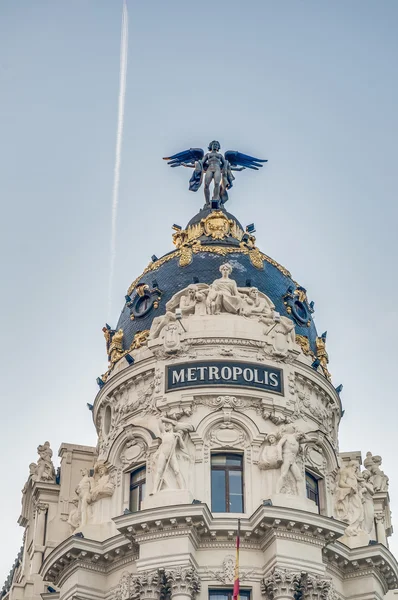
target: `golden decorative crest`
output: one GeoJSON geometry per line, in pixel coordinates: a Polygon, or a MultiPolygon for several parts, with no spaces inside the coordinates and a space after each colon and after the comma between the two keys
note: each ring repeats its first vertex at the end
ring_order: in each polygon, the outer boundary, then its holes
{"type": "Polygon", "coordinates": [[[249,258],[253,266],[257,268],[258,269],[263,269],[263,258],[261,252],[257,249],[259,248],[255,248],[251,250],[249,250],[249,258]]]}
{"type": "Polygon", "coordinates": [[[306,355],[314,355],[311,351],[308,337],[303,335],[296,334],[296,343],[300,345],[302,352],[306,355]]]}
{"type": "Polygon", "coordinates": [[[192,261],[192,250],[191,246],[182,246],[181,248],[181,252],[179,262],[179,266],[182,267],[188,266],[192,261]]]}
{"type": "Polygon", "coordinates": [[[205,234],[212,237],[214,239],[218,239],[220,240],[229,235],[231,228],[231,223],[222,211],[212,211],[206,218],[202,220],[204,228],[205,234]]]}
{"type": "Polygon", "coordinates": [[[130,346],[129,351],[139,348],[145,344],[146,344],[149,334],[149,330],[143,330],[145,331],[140,331],[135,334],[132,342],[130,346]]]}

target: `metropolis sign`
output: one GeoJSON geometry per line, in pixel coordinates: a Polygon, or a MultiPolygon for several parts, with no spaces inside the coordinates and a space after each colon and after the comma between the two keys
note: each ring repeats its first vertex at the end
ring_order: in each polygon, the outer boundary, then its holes
{"type": "Polygon", "coordinates": [[[188,388],[207,386],[237,386],[255,388],[276,393],[283,394],[283,377],[281,369],[257,364],[232,361],[202,361],[204,362],[185,363],[166,366],[166,392],[188,388]]]}

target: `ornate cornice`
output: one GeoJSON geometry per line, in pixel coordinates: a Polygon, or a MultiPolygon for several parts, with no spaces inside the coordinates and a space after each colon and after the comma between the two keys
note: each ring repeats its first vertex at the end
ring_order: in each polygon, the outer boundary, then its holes
{"type": "Polygon", "coordinates": [[[342,579],[349,579],[357,577],[362,577],[367,574],[378,577],[384,589],[384,594],[389,590],[398,588],[398,564],[395,558],[387,548],[383,544],[378,544],[351,549],[337,541],[332,544],[328,545],[323,549],[324,561],[334,572],[337,572],[342,579]]]}
{"type": "Polygon", "coordinates": [[[53,582],[57,585],[62,585],[62,582],[71,575],[71,573],[80,568],[93,571],[107,573],[119,567],[124,564],[130,563],[138,558],[138,548],[135,544],[123,536],[119,535],[102,542],[81,538],[70,537],[54,549],[47,557],[43,563],[40,572],[44,580],[53,582]]]}

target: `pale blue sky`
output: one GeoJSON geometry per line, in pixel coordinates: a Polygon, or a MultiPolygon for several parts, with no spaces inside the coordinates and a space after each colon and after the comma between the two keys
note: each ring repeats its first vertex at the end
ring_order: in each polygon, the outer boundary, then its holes
{"type": "MultiPolygon", "coordinates": [[[[341,450],[370,450],[383,456],[383,467],[390,476],[393,518],[398,514],[398,478],[395,455],[397,417],[395,375],[397,367],[397,160],[398,115],[397,48],[398,2],[366,0],[265,0],[202,2],[129,0],[129,56],[116,263],[111,323],[115,325],[128,287],[154,254],[159,256],[172,249],[170,225],[175,222],[184,225],[202,204],[202,195],[187,192],[187,170],[169,170],[160,157],[193,146],[205,147],[211,139],[219,139],[224,149],[235,149],[270,159],[261,173],[239,173],[227,208],[245,223],[256,221],[258,247],[287,267],[315,302],[317,331],[328,330],[328,345],[334,384],[344,383],[342,398],[346,411],[340,431],[341,450]]],[[[92,402],[97,390],[95,379],[105,369],[106,357],[101,328],[107,316],[111,200],[117,111],[121,0],[0,0],[0,190],[2,223],[0,243],[2,293],[0,297],[2,326],[1,369],[2,434],[0,440],[2,463],[0,588],[21,544],[22,530],[17,524],[22,488],[39,444],[49,439],[56,455],[61,442],[95,444],[96,439],[86,402],[92,402]]],[[[391,547],[398,551],[398,536],[391,547]]]]}

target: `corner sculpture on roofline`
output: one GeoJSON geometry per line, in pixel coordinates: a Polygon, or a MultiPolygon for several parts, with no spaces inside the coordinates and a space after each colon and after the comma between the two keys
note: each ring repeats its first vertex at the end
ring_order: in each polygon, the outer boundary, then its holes
{"type": "Polygon", "coordinates": [[[189,190],[194,192],[198,191],[201,186],[204,179],[205,208],[211,208],[210,195],[210,183],[214,184],[212,200],[221,204],[222,207],[228,199],[228,190],[232,188],[234,179],[233,171],[241,171],[247,168],[257,170],[262,167],[267,160],[253,157],[237,151],[226,151],[224,154],[220,153],[221,145],[217,140],[213,140],[208,147],[209,152],[205,154],[203,149],[199,148],[191,148],[164,158],[172,168],[182,166],[195,169],[189,181],[189,190]]]}

